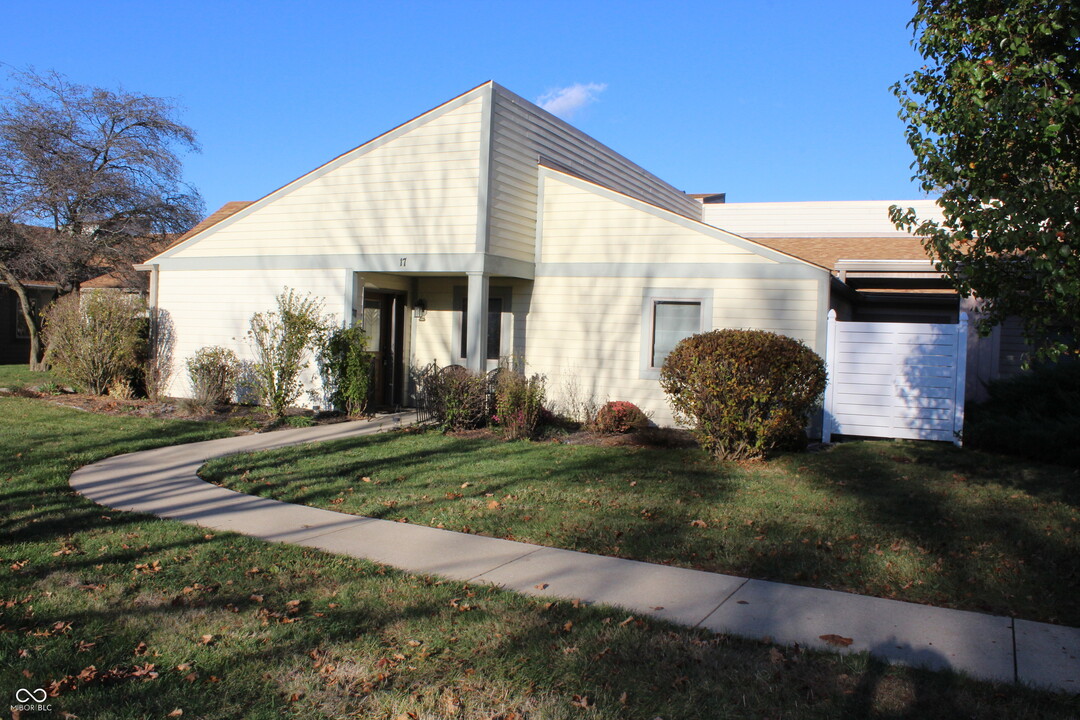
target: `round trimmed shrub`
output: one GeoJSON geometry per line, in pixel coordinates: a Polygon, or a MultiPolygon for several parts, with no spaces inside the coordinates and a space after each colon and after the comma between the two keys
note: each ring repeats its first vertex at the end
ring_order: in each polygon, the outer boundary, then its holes
{"type": "Polygon", "coordinates": [[[609,401],[598,411],[593,423],[595,430],[601,433],[619,434],[628,433],[636,429],[643,427],[647,424],[648,419],[644,412],[633,403],[626,401],[609,401]]]}
{"type": "Polygon", "coordinates": [[[821,397],[826,386],[826,374],[823,359],[799,341],[768,331],[724,329],[698,334],[682,340],[669,355],[661,371],[660,382],[672,405],[676,419],[691,428],[702,447],[717,458],[726,459],[756,458],[776,449],[795,449],[805,445],[804,429],[810,412],[821,397]]]}

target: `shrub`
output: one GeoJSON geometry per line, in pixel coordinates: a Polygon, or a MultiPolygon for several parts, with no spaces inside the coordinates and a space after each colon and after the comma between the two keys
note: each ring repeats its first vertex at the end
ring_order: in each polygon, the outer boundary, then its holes
{"type": "Polygon", "coordinates": [[[236,382],[238,378],[239,362],[235,353],[227,348],[216,346],[200,348],[186,363],[192,391],[192,399],[197,406],[210,407],[227,403],[231,400],[236,382]]]}
{"type": "Polygon", "coordinates": [[[168,311],[160,308],[153,308],[149,314],[150,326],[146,357],[143,372],[143,376],[147,397],[155,402],[161,399],[169,386],[173,371],[173,353],[175,341],[175,328],[168,311]]]}
{"type": "Polygon", "coordinates": [[[284,418],[287,409],[300,397],[303,387],[300,375],[307,368],[310,352],[321,345],[328,324],[323,315],[321,302],[309,295],[301,297],[293,290],[286,288],[277,298],[277,311],[255,313],[250,319],[248,337],[253,347],[255,356],[255,371],[262,401],[274,418],[284,418]]]}
{"type": "Polygon", "coordinates": [[[1080,468],[1080,447],[1076,441],[1080,436],[1080,361],[1060,361],[1056,363],[1039,366],[1030,372],[990,383],[988,401],[970,406],[967,411],[963,438],[966,446],[1080,468]]]}
{"type": "Polygon", "coordinates": [[[360,416],[367,407],[372,378],[374,354],[367,351],[367,338],[360,325],[349,328],[340,328],[333,331],[320,351],[319,361],[323,382],[323,391],[334,408],[350,416],[360,416]]]}
{"type": "Polygon", "coordinates": [[[676,419],[690,427],[703,448],[718,458],[737,459],[760,457],[775,449],[791,449],[805,442],[804,428],[809,414],[827,386],[823,360],[801,342],[770,332],[755,330],[715,330],[683,339],[667,358],[660,374],[661,385],[669,397],[676,419]]]}
{"type": "Polygon", "coordinates": [[[83,297],[74,292],[53,302],[45,312],[44,325],[47,348],[47,360],[58,374],[90,393],[102,396],[113,382],[129,384],[131,375],[137,370],[145,341],[145,306],[141,298],[114,292],[92,292],[83,297]]]}
{"type": "Polygon", "coordinates": [[[430,400],[436,420],[447,430],[458,430],[482,427],[486,424],[488,413],[488,381],[486,375],[473,373],[461,366],[453,365],[437,371],[430,379],[430,400]]]}
{"type": "Polygon", "coordinates": [[[642,410],[632,403],[625,401],[609,401],[600,409],[591,423],[596,432],[605,433],[627,433],[645,426],[648,422],[648,418],[642,410]]]}
{"type": "Polygon", "coordinates": [[[543,413],[542,405],[545,397],[545,378],[539,374],[528,378],[523,375],[512,371],[504,370],[499,373],[496,390],[494,422],[501,428],[505,438],[511,440],[534,437],[543,413]]]}

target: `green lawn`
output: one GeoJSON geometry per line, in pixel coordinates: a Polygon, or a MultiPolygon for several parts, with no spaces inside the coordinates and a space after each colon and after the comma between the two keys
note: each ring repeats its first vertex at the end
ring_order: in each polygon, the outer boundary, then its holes
{"type": "Polygon", "coordinates": [[[764,464],[717,464],[699,451],[529,443],[457,438],[427,432],[334,442],[315,451],[299,448],[215,460],[202,470],[203,477],[240,491],[348,512],[595,553],[1080,626],[1080,481],[1076,470],[1007,459],[930,443],[862,442],[838,445],[826,452],[784,456],[764,464]]]}
{"type": "MultiPolygon", "coordinates": [[[[478,719],[711,718],[964,717],[1063,718],[1076,716],[1076,698],[966,680],[956,675],[887,667],[866,657],[809,653],[673,627],[601,608],[548,603],[495,590],[403,574],[365,562],[106,509],[79,498],[67,486],[68,473],[80,465],[120,452],[217,436],[225,431],[214,425],[99,416],[25,399],[0,398],[0,525],[3,539],[0,593],[0,693],[10,704],[17,688],[53,688],[53,717],[65,712],[84,718],[165,718],[238,718],[455,718],[478,719]]],[[[372,445],[391,447],[400,440],[379,437],[372,445]]]]}
{"type": "Polygon", "coordinates": [[[48,371],[31,371],[28,365],[0,365],[0,387],[5,387],[11,389],[19,389],[27,387],[39,386],[44,384],[56,382],[56,378],[48,371]]]}

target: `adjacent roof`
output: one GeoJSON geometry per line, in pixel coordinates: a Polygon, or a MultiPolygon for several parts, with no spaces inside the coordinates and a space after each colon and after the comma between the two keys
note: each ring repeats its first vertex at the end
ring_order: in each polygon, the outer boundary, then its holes
{"type": "MultiPolygon", "coordinates": [[[[216,224],[230,217],[240,211],[253,204],[256,201],[229,201],[187,232],[182,235],[173,243],[169,247],[173,245],[178,244],[216,224]]],[[[169,248],[168,247],[159,250],[160,253],[169,248]]]]}
{"type": "Polygon", "coordinates": [[[755,242],[819,265],[836,270],[838,260],[919,260],[928,262],[929,258],[919,238],[908,236],[904,237],[792,237],[785,238],[763,237],[753,237],[755,242]]]}

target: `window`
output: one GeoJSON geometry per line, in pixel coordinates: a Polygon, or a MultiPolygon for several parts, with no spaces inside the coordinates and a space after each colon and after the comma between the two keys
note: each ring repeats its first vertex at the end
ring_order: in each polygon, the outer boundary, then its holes
{"type": "MultiPolygon", "coordinates": [[[[487,324],[487,337],[486,360],[498,360],[500,356],[502,323],[503,301],[502,297],[489,297],[487,324]]],[[[467,358],[467,337],[468,324],[467,319],[468,315],[467,298],[462,298],[461,307],[460,357],[467,358]]]]}
{"type": "Polygon", "coordinates": [[[642,294],[640,373],[642,379],[658,380],[660,371],[667,356],[682,339],[712,328],[713,289],[677,288],[644,288],[642,294]]]}
{"type": "Polygon", "coordinates": [[[651,367],[660,368],[668,355],[679,341],[701,331],[701,301],[665,300],[655,300],[653,304],[653,328],[651,348],[651,367]]]}

